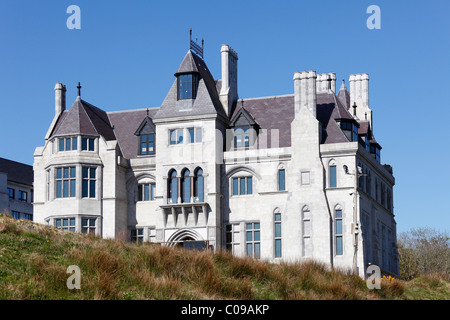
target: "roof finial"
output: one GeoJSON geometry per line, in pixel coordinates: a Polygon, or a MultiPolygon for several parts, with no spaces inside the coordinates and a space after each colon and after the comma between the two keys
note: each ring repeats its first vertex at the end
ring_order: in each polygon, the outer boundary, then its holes
{"type": "Polygon", "coordinates": [[[78,97],[81,97],[81,88],[82,88],[80,84],[80,82],[78,82],[78,87],[77,85],[78,93],[78,97]]]}
{"type": "Polygon", "coordinates": [[[147,118],[149,115],[149,111],[148,107],[146,111],[147,113],[147,118]]]}
{"type": "Polygon", "coordinates": [[[357,106],[355,101],[353,106],[354,110],[354,116],[356,116],[356,110],[357,106]]]}

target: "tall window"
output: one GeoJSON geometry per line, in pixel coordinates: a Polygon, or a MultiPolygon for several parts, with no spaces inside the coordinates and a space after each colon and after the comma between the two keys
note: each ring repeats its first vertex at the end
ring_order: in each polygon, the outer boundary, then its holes
{"type": "Polygon", "coordinates": [[[153,134],[149,134],[147,135],[142,135],[139,137],[140,141],[140,152],[139,150],[140,155],[150,155],[155,154],[155,143],[154,139],[155,135],[153,134]]]}
{"type": "Polygon", "coordinates": [[[335,212],[335,239],[336,255],[343,255],[343,231],[342,214],[342,210],[340,209],[336,209],[335,212]]]}
{"type": "Polygon", "coordinates": [[[187,169],[185,169],[182,176],[182,184],[181,182],[182,190],[182,201],[183,203],[187,203],[191,202],[191,182],[190,171],[187,169]]]}
{"type": "Polygon", "coordinates": [[[189,133],[188,139],[188,143],[197,143],[202,142],[202,129],[200,128],[188,128],[188,135],[189,133]]]}
{"type": "Polygon", "coordinates": [[[254,223],[246,223],[246,254],[251,257],[258,259],[260,258],[260,225],[259,221],[254,223]]]}
{"type": "Polygon", "coordinates": [[[62,168],[56,168],[56,198],[75,197],[76,193],[76,172],[75,167],[66,167],[62,168]]]}
{"type": "Polygon", "coordinates": [[[95,149],[95,139],[93,138],[82,138],[82,150],[85,151],[94,151],[95,149]]]}
{"type": "Polygon", "coordinates": [[[284,191],[286,190],[285,181],[285,169],[279,169],[278,172],[278,190],[280,191],[284,191]]]}
{"type": "Polygon", "coordinates": [[[197,91],[197,87],[199,78],[197,74],[183,74],[178,76],[177,80],[178,88],[178,100],[187,99],[195,99],[196,97],[197,91]]]}
{"type": "Polygon", "coordinates": [[[84,167],[82,169],[82,197],[85,198],[95,198],[96,196],[96,168],[92,168],[84,167]]]}
{"type": "Polygon", "coordinates": [[[247,147],[249,147],[249,126],[240,126],[235,128],[234,133],[234,144],[236,148],[247,147]]]}
{"type": "Polygon", "coordinates": [[[239,195],[252,194],[252,181],[253,181],[252,177],[241,177],[237,178],[233,178],[232,181],[232,194],[235,195],[239,195]]]}
{"type": "Polygon", "coordinates": [[[183,143],[183,129],[173,129],[169,131],[170,144],[172,145],[181,144],[183,143]]]}
{"type": "Polygon", "coordinates": [[[9,199],[14,199],[15,197],[15,189],[11,188],[10,189],[8,186],[7,191],[8,189],[9,199]]]}
{"type": "Polygon", "coordinates": [[[169,194],[168,195],[169,203],[177,204],[178,192],[178,183],[177,172],[174,170],[173,170],[170,175],[169,180],[168,190],[169,194]]]}
{"type": "Polygon", "coordinates": [[[302,211],[302,256],[307,257],[311,256],[311,224],[311,215],[309,207],[305,206],[302,211]]]}
{"type": "Polygon", "coordinates": [[[204,200],[204,183],[203,170],[200,168],[199,168],[195,171],[194,180],[194,196],[197,200],[198,198],[198,202],[203,202],[204,200]]]}
{"type": "Polygon", "coordinates": [[[58,150],[60,151],[64,151],[77,150],[77,137],[68,137],[66,138],[60,138],[58,139],[59,145],[58,150]]]}
{"type": "Polygon", "coordinates": [[[141,244],[144,242],[144,229],[142,228],[137,228],[139,229],[135,229],[131,230],[131,241],[134,242],[141,244]]]}
{"type": "Polygon", "coordinates": [[[27,192],[25,191],[19,190],[19,196],[18,200],[20,201],[27,202],[27,192]]]}
{"type": "Polygon", "coordinates": [[[337,186],[337,174],[336,165],[330,165],[329,170],[329,184],[330,188],[336,188],[337,186]]]}
{"type": "Polygon", "coordinates": [[[139,184],[138,187],[138,201],[153,201],[155,198],[155,193],[156,185],[153,183],[147,183],[145,184],[139,184]]]}
{"type": "Polygon", "coordinates": [[[282,241],[281,236],[282,238],[281,231],[281,212],[277,209],[274,214],[274,238],[275,254],[275,258],[278,258],[282,256],[282,241]]]}
{"type": "Polygon", "coordinates": [[[96,226],[96,218],[82,218],[82,233],[87,234],[95,234],[96,226]]]}
{"type": "Polygon", "coordinates": [[[59,229],[66,231],[76,232],[75,231],[75,218],[63,218],[59,219],[55,219],[55,226],[59,229]]]}
{"type": "Polygon", "coordinates": [[[237,224],[230,224],[226,225],[226,249],[233,252],[234,253],[238,252],[238,249],[240,245],[239,234],[239,224],[235,223],[237,224]]]}

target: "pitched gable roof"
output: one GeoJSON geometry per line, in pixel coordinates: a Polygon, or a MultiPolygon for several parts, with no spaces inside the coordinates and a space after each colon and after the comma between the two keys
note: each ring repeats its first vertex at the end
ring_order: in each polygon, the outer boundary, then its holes
{"type": "Polygon", "coordinates": [[[65,135],[76,135],[80,134],[93,135],[101,135],[107,140],[116,140],[114,132],[106,112],[92,105],[78,97],[72,106],[69,110],[64,111],[57,123],[54,130],[50,136],[65,135]]]}

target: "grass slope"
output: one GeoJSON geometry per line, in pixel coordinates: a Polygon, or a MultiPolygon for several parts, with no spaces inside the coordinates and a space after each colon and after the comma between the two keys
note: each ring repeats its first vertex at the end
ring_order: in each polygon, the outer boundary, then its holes
{"type": "Polygon", "coordinates": [[[368,290],[365,281],[350,273],[330,270],[323,265],[312,262],[292,264],[272,264],[247,258],[237,258],[226,252],[198,252],[169,248],[157,245],[138,245],[115,240],[110,240],[62,231],[23,220],[15,220],[5,215],[0,215],[0,299],[50,299],[54,300],[87,299],[238,299],[353,299],[449,299],[449,279],[439,278],[431,279],[412,285],[399,280],[383,281],[381,290],[368,290]],[[69,290],[65,284],[70,275],[66,272],[69,265],[77,265],[81,270],[81,290],[69,290]]]}

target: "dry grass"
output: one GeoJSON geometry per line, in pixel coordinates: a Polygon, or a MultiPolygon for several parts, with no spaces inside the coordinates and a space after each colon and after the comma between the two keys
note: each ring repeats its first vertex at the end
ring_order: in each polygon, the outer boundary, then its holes
{"type": "Polygon", "coordinates": [[[46,227],[26,221],[19,221],[0,215],[0,299],[97,299],[101,300],[132,299],[239,299],[247,300],[262,299],[400,299],[404,297],[405,285],[400,279],[383,283],[381,290],[368,290],[365,281],[349,272],[330,270],[326,266],[313,262],[272,264],[248,258],[237,258],[226,252],[198,252],[155,245],[138,245],[116,240],[107,240],[89,236],[59,231],[52,227],[46,227]],[[70,275],[65,271],[69,265],[77,265],[81,270],[81,290],[69,290],[65,284],[70,275]]]}

